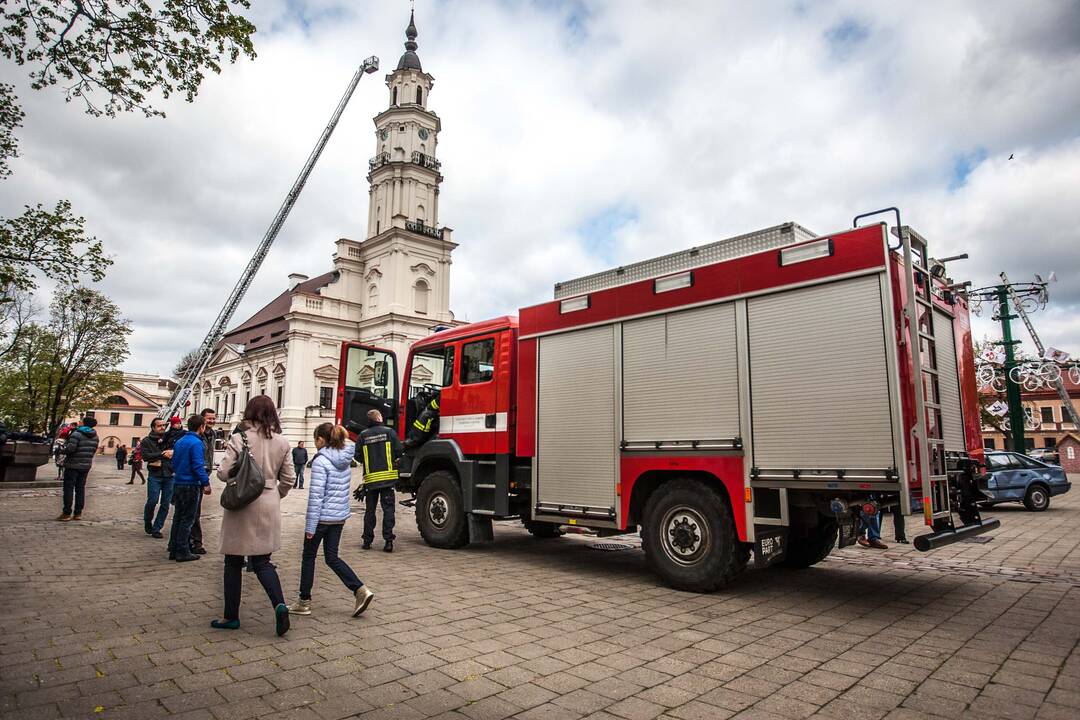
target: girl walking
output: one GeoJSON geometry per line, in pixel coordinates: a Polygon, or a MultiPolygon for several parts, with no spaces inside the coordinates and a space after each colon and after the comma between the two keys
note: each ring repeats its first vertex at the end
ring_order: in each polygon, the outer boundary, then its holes
{"type": "Polygon", "coordinates": [[[291,489],[294,479],[291,465],[286,461],[290,453],[290,443],[281,434],[281,425],[273,402],[268,396],[260,395],[250,399],[245,409],[242,422],[231,436],[217,474],[218,480],[227,481],[230,469],[238,460],[244,450],[244,438],[264,480],[264,490],[253,502],[237,511],[224,510],[221,525],[221,552],[224,556],[224,614],[222,619],[210,622],[212,627],[222,629],[238,629],[244,564],[247,557],[275,612],[277,635],[282,636],[290,629],[289,612],[275,567],[270,562],[270,555],[281,547],[281,500],[291,489]]]}
{"type": "Polygon", "coordinates": [[[312,611],[311,597],[317,552],[322,543],[325,562],[354,596],[353,618],[363,614],[375,596],[357,577],[351,568],[338,554],[343,527],[350,514],[349,504],[352,461],[356,446],[345,444],[347,435],[344,427],[327,422],[318,426],[313,434],[317,451],[311,467],[305,529],[305,538],[298,600],[289,609],[296,615],[310,615],[312,611]]]}

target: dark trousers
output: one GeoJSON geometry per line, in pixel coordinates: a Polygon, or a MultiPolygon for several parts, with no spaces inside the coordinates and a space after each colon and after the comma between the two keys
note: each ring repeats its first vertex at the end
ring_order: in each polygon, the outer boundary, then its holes
{"type": "Polygon", "coordinates": [[[299,597],[304,600],[310,600],[312,587],[314,580],[315,565],[320,543],[322,543],[325,563],[334,571],[345,586],[353,593],[363,585],[350,567],[338,554],[340,540],[344,524],[325,524],[319,523],[311,539],[305,537],[301,572],[299,597]]]}
{"type": "Polygon", "coordinates": [[[142,483],[145,484],[146,478],[142,471],[142,467],[141,463],[132,463],[131,466],[131,479],[132,484],[137,474],[141,479],[142,483]]]}
{"type": "Polygon", "coordinates": [[[294,469],[296,478],[296,483],[295,485],[297,489],[302,489],[304,486],[304,475],[305,465],[301,464],[299,465],[294,465],[294,469]]]}
{"type": "Polygon", "coordinates": [[[203,537],[201,525],[201,500],[200,500],[189,537],[189,540],[191,549],[201,548],[203,545],[203,537]]]}
{"type": "Polygon", "coordinates": [[[81,514],[85,503],[85,487],[89,469],[74,469],[68,468],[64,470],[63,483],[63,514],[81,514]],[[74,496],[74,510],[71,504],[74,496]]]}
{"type": "MultiPolygon", "coordinates": [[[[242,580],[245,561],[244,555],[225,555],[224,564],[224,620],[238,620],[242,589],[242,580]]],[[[284,597],[279,578],[270,561],[270,554],[249,557],[254,572],[266,592],[272,607],[284,603],[284,597]]]]}
{"type": "Polygon", "coordinates": [[[125,463],[123,459],[117,458],[117,464],[118,470],[122,470],[124,469],[124,465],[125,463]]]}
{"type": "Polygon", "coordinates": [[[395,522],[395,491],[393,485],[379,489],[366,491],[364,525],[362,538],[365,543],[370,543],[374,540],[376,521],[376,506],[381,505],[383,511],[382,536],[385,541],[395,540],[394,530],[395,522]]]}
{"type": "Polygon", "coordinates": [[[895,535],[895,540],[899,542],[906,539],[905,519],[899,503],[893,507],[892,512],[895,535]]]}
{"type": "Polygon", "coordinates": [[[170,554],[185,555],[190,552],[190,541],[191,531],[201,501],[202,491],[201,486],[191,485],[173,485],[173,500],[175,507],[169,541],[168,550],[170,554]]]}

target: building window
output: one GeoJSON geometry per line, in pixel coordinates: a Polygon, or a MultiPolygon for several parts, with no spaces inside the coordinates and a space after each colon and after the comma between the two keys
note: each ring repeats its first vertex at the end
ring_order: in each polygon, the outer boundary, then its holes
{"type": "Polygon", "coordinates": [[[120,414],[117,412],[111,412],[109,416],[109,425],[114,426],[119,425],[119,420],[120,414]]]}
{"type": "Polygon", "coordinates": [[[89,410],[84,413],[84,417],[96,418],[96,414],[94,410],[89,410]]]}
{"type": "Polygon", "coordinates": [[[460,380],[462,384],[472,384],[490,381],[493,377],[495,348],[495,341],[494,337],[462,345],[462,356],[460,380]]]}
{"type": "Polygon", "coordinates": [[[1051,449],[1055,448],[1057,444],[1056,439],[1052,437],[1043,437],[1044,448],[1051,449]]]}
{"type": "Polygon", "coordinates": [[[422,104],[422,88],[418,86],[416,89],[416,104],[422,104]]]}
{"type": "Polygon", "coordinates": [[[1064,405],[1061,408],[1061,412],[1062,422],[1065,423],[1067,422],[1071,424],[1071,420],[1067,410],[1064,405]]]}
{"type": "Polygon", "coordinates": [[[245,408],[250,401],[252,396],[250,388],[249,388],[245,390],[245,408]]]}
{"type": "Polygon", "coordinates": [[[1040,410],[1041,415],[1041,419],[1043,423],[1055,423],[1054,416],[1053,407],[1042,407],[1040,410]]]}
{"type": "Polygon", "coordinates": [[[414,287],[414,304],[415,312],[419,314],[428,314],[428,302],[430,291],[428,284],[424,279],[418,279],[414,287]]]}
{"type": "Polygon", "coordinates": [[[138,445],[141,439],[141,438],[137,436],[133,436],[131,442],[131,447],[134,448],[138,445]]]}
{"type": "Polygon", "coordinates": [[[1034,450],[1035,446],[1034,438],[1026,437],[1024,439],[1025,453],[1034,450]]]}
{"type": "Polygon", "coordinates": [[[1066,455],[1069,460],[1075,460],[1075,449],[1072,445],[1068,445],[1066,449],[1066,455]]]}
{"type": "Polygon", "coordinates": [[[266,394],[266,388],[267,387],[263,386],[261,387],[260,388],[260,395],[265,396],[266,394]]]}
{"type": "Polygon", "coordinates": [[[983,443],[984,449],[989,450],[995,450],[995,439],[991,438],[984,438],[983,443]]]}
{"type": "Polygon", "coordinates": [[[143,413],[135,413],[133,417],[133,426],[138,427],[142,427],[143,413]]]}
{"type": "Polygon", "coordinates": [[[395,88],[392,88],[392,92],[391,105],[397,105],[397,95],[398,91],[397,87],[393,87],[395,88]]]}
{"type": "Polygon", "coordinates": [[[333,388],[323,386],[320,387],[319,406],[325,409],[333,409],[333,388]]]}
{"type": "Polygon", "coordinates": [[[279,409],[283,406],[283,385],[279,384],[276,391],[276,404],[279,409]]]}
{"type": "Polygon", "coordinates": [[[231,393],[226,399],[226,416],[230,413],[235,414],[237,401],[235,393],[231,393]]]}
{"type": "Polygon", "coordinates": [[[373,284],[369,287],[368,298],[368,308],[369,314],[374,314],[378,307],[379,295],[379,290],[377,285],[373,284]]]}

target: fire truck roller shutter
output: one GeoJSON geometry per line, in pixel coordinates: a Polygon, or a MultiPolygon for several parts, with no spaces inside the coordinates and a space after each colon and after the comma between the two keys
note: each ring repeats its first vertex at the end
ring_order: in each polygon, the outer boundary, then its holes
{"type": "Polygon", "coordinates": [[[708,440],[730,440],[739,436],[739,420],[737,354],[734,304],[726,303],[627,322],[623,326],[624,439],[629,442],[708,440]]]}
{"type": "Polygon", "coordinates": [[[802,469],[895,469],[882,304],[878,274],[752,298],[747,302],[754,467],[773,470],[802,469]]]}
{"type": "Polygon", "coordinates": [[[535,502],[547,505],[561,505],[597,510],[614,509],[616,469],[615,458],[615,379],[614,330],[612,326],[603,326],[540,338],[538,349],[537,488],[535,502]]]}
{"type": "Polygon", "coordinates": [[[959,385],[955,338],[953,326],[953,318],[941,311],[935,309],[934,325],[939,376],[939,386],[942,422],[942,434],[946,450],[965,451],[966,447],[959,385]]]}

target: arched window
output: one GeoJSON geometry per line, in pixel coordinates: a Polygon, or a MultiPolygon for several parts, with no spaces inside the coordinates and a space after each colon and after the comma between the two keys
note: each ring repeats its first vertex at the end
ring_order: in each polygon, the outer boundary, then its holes
{"type": "Polygon", "coordinates": [[[421,314],[428,314],[428,299],[430,291],[429,287],[426,281],[422,279],[418,279],[414,286],[414,308],[416,313],[421,314]]]}
{"type": "Polygon", "coordinates": [[[368,296],[368,307],[369,313],[373,314],[378,308],[379,293],[378,286],[373,284],[369,287],[368,296]]]}
{"type": "Polygon", "coordinates": [[[416,216],[418,222],[424,222],[426,218],[426,212],[425,208],[422,204],[417,206],[416,216]]]}
{"type": "Polygon", "coordinates": [[[108,405],[129,405],[128,401],[124,398],[118,395],[108,396],[106,403],[108,405]]]}
{"type": "Polygon", "coordinates": [[[421,87],[417,85],[416,92],[416,104],[422,104],[422,95],[423,91],[421,87]]]}
{"type": "Polygon", "coordinates": [[[397,96],[398,90],[395,86],[392,90],[392,98],[391,105],[396,107],[397,103],[397,96]]]}

